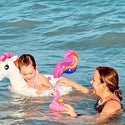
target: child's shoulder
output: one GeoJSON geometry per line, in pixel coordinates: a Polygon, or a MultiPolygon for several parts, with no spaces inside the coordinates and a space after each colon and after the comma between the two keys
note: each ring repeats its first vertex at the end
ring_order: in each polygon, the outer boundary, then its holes
{"type": "Polygon", "coordinates": [[[37,79],[40,80],[47,79],[43,74],[39,73],[38,74],[37,79]]]}

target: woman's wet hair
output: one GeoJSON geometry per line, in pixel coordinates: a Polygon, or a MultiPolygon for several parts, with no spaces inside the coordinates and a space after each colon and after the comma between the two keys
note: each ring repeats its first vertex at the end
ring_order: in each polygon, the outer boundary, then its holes
{"type": "Polygon", "coordinates": [[[114,68],[110,67],[102,66],[100,66],[96,68],[96,71],[97,69],[100,75],[100,79],[101,83],[106,83],[107,86],[111,92],[118,96],[118,97],[121,101],[123,99],[122,94],[122,92],[119,86],[119,77],[118,73],[114,68]]]}

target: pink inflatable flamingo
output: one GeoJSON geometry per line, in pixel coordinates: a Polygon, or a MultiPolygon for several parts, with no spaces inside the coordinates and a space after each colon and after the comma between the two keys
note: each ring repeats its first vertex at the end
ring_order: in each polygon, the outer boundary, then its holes
{"type": "Polygon", "coordinates": [[[54,111],[62,112],[64,110],[62,108],[65,106],[63,102],[63,100],[64,99],[60,98],[60,93],[58,89],[56,90],[55,91],[56,95],[52,102],[49,106],[50,109],[54,111]]]}
{"type": "MultiPolygon", "coordinates": [[[[54,78],[60,78],[63,74],[64,73],[70,74],[71,73],[75,72],[78,64],[78,58],[79,58],[77,53],[73,50],[68,50],[70,51],[67,51],[64,57],[64,59],[68,59],[66,58],[70,59],[67,61],[63,61],[57,64],[54,70],[54,78]]],[[[65,111],[61,108],[65,107],[67,108],[63,102],[63,100],[64,99],[60,98],[60,93],[58,89],[55,90],[56,95],[52,102],[49,106],[50,109],[56,111],[61,112],[65,111]]]]}

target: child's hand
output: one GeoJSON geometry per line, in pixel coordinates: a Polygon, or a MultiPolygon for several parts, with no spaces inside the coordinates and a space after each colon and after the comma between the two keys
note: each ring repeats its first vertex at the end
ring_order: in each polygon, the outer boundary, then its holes
{"type": "Polygon", "coordinates": [[[9,85],[8,88],[10,91],[12,89],[12,85],[9,85]]]}
{"type": "Polygon", "coordinates": [[[54,87],[50,84],[45,83],[47,84],[42,84],[41,87],[44,87],[45,89],[49,89],[54,87]]]}
{"type": "Polygon", "coordinates": [[[46,90],[51,89],[49,88],[53,88],[53,86],[51,85],[41,84],[40,86],[39,84],[39,88],[46,90]]]}
{"type": "Polygon", "coordinates": [[[37,94],[41,94],[47,89],[44,87],[39,87],[36,92],[37,94]]]}
{"type": "Polygon", "coordinates": [[[41,94],[42,92],[42,90],[37,89],[36,94],[41,94]]]}

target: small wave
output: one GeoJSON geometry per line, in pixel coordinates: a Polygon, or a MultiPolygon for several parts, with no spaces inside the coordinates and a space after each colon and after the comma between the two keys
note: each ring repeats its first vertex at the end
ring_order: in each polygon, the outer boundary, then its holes
{"type": "Polygon", "coordinates": [[[27,20],[21,19],[23,20],[16,21],[10,24],[10,25],[18,27],[29,28],[30,29],[34,27],[36,23],[37,24],[39,22],[35,21],[27,20]]]}
{"type": "Polygon", "coordinates": [[[125,42],[124,41],[125,37],[125,33],[107,33],[103,35],[99,38],[93,41],[92,40],[91,46],[102,47],[125,47],[125,42]]]}
{"type": "Polygon", "coordinates": [[[70,41],[64,39],[63,41],[59,40],[51,42],[54,44],[48,44],[52,47],[50,48],[63,49],[75,49],[80,50],[94,48],[112,48],[116,47],[117,48],[121,48],[125,47],[125,43],[124,41],[125,37],[125,33],[110,33],[112,32],[104,34],[103,35],[95,39],[93,38],[95,37],[89,38],[85,38],[81,36],[82,37],[77,39],[77,36],[75,40],[71,38],[71,39],[68,40],[70,41]]]}

